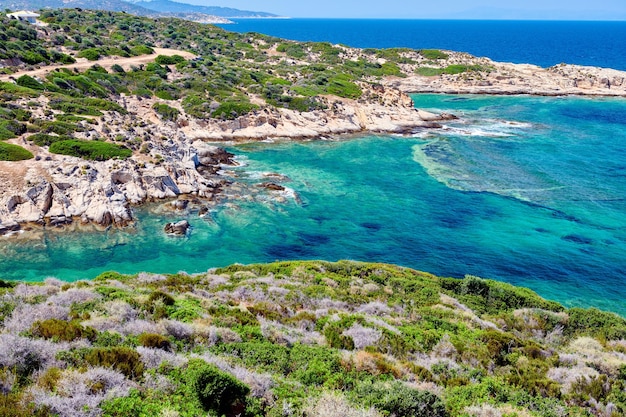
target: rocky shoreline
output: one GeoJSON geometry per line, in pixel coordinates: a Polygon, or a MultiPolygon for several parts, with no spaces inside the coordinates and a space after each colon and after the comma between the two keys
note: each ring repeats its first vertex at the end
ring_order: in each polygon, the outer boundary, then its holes
{"type": "MultiPolygon", "coordinates": [[[[108,112],[94,128],[97,134],[106,128],[128,136],[150,134],[153,139],[143,152],[136,152],[128,160],[88,161],[75,157],[52,154],[42,148],[30,146],[36,156],[35,160],[16,162],[0,162],[0,178],[5,185],[0,192],[0,236],[40,228],[60,228],[79,225],[93,225],[99,228],[124,227],[134,222],[132,206],[168,199],[185,198],[194,201],[197,206],[216,204],[224,189],[231,186],[231,179],[220,170],[225,167],[237,165],[234,155],[217,146],[207,144],[282,139],[294,140],[368,132],[403,134],[418,128],[437,128],[439,121],[455,117],[447,114],[438,115],[415,109],[409,96],[395,89],[362,84],[366,94],[358,101],[325,96],[326,109],[303,113],[291,110],[266,108],[232,120],[198,120],[184,114],[175,122],[163,122],[155,113],[152,106],[158,99],[139,100],[128,97],[121,98],[130,115],[121,117],[108,112]],[[127,128],[129,118],[139,122],[127,128]]],[[[11,141],[29,149],[29,143],[23,137],[11,141]]]]}
{"type": "Polygon", "coordinates": [[[391,77],[386,80],[385,85],[391,88],[396,88],[406,93],[478,94],[515,95],[566,96],[566,95],[585,96],[626,97],[626,72],[612,69],[565,64],[561,64],[548,68],[544,68],[529,64],[517,64],[496,62],[486,58],[465,57],[459,53],[458,62],[462,65],[483,68],[456,74],[443,74],[435,76],[410,76],[405,78],[391,77]]]}
{"type": "MultiPolygon", "coordinates": [[[[159,119],[152,106],[160,99],[141,99],[121,96],[119,101],[130,114],[123,116],[109,111],[90,127],[92,135],[117,134],[127,138],[149,137],[147,145],[127,160],[89,161],[74,157],[51,154],[46,149],[33,146],[23,137],[8,141],[30,149],[36,156],[35,160],[16,162],[0,162],[0,180],[4,185],[0,191],[0,236],[45,227],[61,228],[70,225],[93,225],[100,228],[127,226],[134,221],[132,207],[149,202],[185,197],[196,201],[198,206],[216,204],[225,189],[231,186],[232,179],[222,173],[222,168],[235,165],[234,156],[218,146],[206,144],[272,140],[297,140],[368,132],[379,133],[407,134],[419,129],[441,127],[440,122],[455,117],[447,114],[435,114],[415,109],[408,93],[573,95],[604,96],[626,96],[626,72],[607,69],[562,64],[545,69],[533,65],[502,63],[451,51],[449,62],[481,69],[462,73],[431,76],[386,77],[379,83],[358,83],[364,94],[357,100],[327,96],[321,97],[325,109],[306,112],[264,106],[260,98],[251,98],[259,101],[260,109],[232,120],[193,118],[185,113],[179,102],[167,101],[181,113],[176,123],[159,119]]],[[[416,73],[416,68],[403,68],[404,73],[416,73]]]]}

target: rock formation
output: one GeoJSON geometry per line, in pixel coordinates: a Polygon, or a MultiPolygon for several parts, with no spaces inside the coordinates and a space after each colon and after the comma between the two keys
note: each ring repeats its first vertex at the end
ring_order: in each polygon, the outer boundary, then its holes
{"type": "Polygon", "coordinates": [[[182,236],[186,235],[190,227],[190,223],[186,220],[182,220],[175,223],[171,222],[166,224],[164,228],[165,233],[172,235],[182,236]]]}

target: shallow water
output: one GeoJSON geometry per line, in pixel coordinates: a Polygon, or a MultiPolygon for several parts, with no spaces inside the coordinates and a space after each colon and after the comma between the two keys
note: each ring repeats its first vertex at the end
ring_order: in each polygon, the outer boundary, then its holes
{"type": "Polygon", "coordinates": [[[137,210],[138,225],[132,230],[73,234],[45,233],[45,238],[35,243],[17,244],[6,238],[0,248],[0,278],[38,280],[50,275],[69,280],[91,278],[103,271],[201,272],[215,266],[289,259],[350,259],[394,263],[447,276],[479,275],[533,288],[544,296],[572,306],[596,306],[626,315],[626,240],[626,100],[562,98],[415,95],[417,107],[454,112],[462,117],[439,130],[423,130],[410,137],[372,136],[334,141],[247,144],[232,149],[244,165],[236,169],[239,181],[250,184],[267,181],[263,173],[280,173],[292,179],[281,184],[297,192],[298,199],[287,196],[285,202],[276,201],[277,194],[263,192],[250,201],[231,200],[215,209],[207,219],[188,215],[194,229],[188,238],[171,238],[162,234],[163,223],[185,216],[164,217],[137,210]]]}

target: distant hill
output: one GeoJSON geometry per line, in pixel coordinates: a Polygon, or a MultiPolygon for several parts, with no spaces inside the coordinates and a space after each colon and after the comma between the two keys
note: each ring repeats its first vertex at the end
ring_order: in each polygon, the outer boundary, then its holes
{"type": "MultiPolygon", "coordinates": [[[[71,8],[78,8],[94,10],[101,10],[123,12],[139,16],[156,17],[175,17],[203,23],[229,23],[229,20],[215,14],[205,12],[196,9],[214,9],[209,7],[200,7],[188,5],[190,8],[180,7],[176,7],[169,9],[162,7],[158,10],[141,6],[144,4],[149,5],[153,2],[141,2],[141,4],[118,0],[34,0],[0,0],[0,9],[21,10],[29,10],[71,8]]],[[[165,1],[164,3],[170,3],[176,6],[187,6],[181,3],[177,3],[165,1]]],[[[243,17],[247,13],[257,13],[255,12],[242,12],[239,16],[243,17]]]]}
{"type": "Polygon", "coordinates": [[[154,10],[159,12],[182,13],[200,13],[228,18],[241,17],[278,17],[277,15],[264,12],[252,11],[248,11],[225,7],[192,5],[184,3],[167,0],[153,0],[151,1],[129,1],[129,2],[147,9],[154,10]]]}
{"type": "Polygon", "coordinates": [[[121,11],[136,15],[147,16],[152,16],[157,14],[155,11],[149,10],[141,6],[120,0],[30,0],[0,0],[0,9],[21,10],[37,10],[45,8],[80,8],[96,10],[121,11]]]}

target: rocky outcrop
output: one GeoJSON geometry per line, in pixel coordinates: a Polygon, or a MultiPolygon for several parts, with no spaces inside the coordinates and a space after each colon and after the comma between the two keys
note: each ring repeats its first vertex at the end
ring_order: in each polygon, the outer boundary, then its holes
{"type": "Polygon", "coordinates": [[[28,170],[25,180],[27,186],[23,190],[3,189],[0,195],[0,235],[19,230],[21,224],[27,223],[35,225],[59,227],[75,222],[94,224],[101,227],[124,226],[134,221],[131,207],[144,202],[176,197],[182,194],[189,194],[210,200],[226,182],[215,174],[223,164],[233,164],[232,155],[220,148],[209,146],[200,141],[185,148],[186,157],[181,160],[169,157],[158,165],[139,163],[133,159],[124,161],[88,162],[72,157],[52,156],[49,161],[41,161],[42,165],[28,170]]]}
{"type": "Polygon", "coordinates": [[[331,96],[323,98],[325,109],[308,112],[302,112],[281,108],[265,108],[231,121],[212,120],[189,120],[187,125],[182,129],[189,138],[217,141],[236,141],[265,140],[269,138],[281,138],[298,139],[366,132],[395,133],[409,133],[418,128],[427,128],[438,127],[435,122],[450,117],[450,115],[437,115],[421,111],[414,108],[412,99],[406,94],[394,88],[385,87],[379,84],[373,85],[362,83],[363,96],[358,100],[353,100],[331,96]]]}
{"type": "MultiPolygon", "coordinates": [[[[330,96],[321,98],[325,109],[308,112],[300,112],[281,108],[265,107],[235,120],[193,119],[180,107],[181,117],[176,123],[160,121],[152,109],[155,99],[120,98],[129,115],[105,114],[85,138],[107,136],[142,143],[128,160],[111,160],[104,162],[87,161],[73,157],[49,154],[44,148],[32,147],[37,159],[13,164],[22,168],[23,178],[0,190],[0,233],[12,233],[22,224],[56,227],[68,225],[94,224],[103,228],[128,225],[134,221],[132,207],[145,202],[186,196],[215,202],[230,181],[221,174],[224,166],[235,165],[234,155],[217,146],[208,145],[205,141],[248,141],[278,138],[300,139],[363,132],[408,133],[417,128],[438,127],[437,122],[449,117],[416,110],[409,96],[396,89],[377,84],[360,83],[363,96],[358,101],[330,96]]],[[[264,190],[290,194],[285,187],[271,181],[260,185],[264,190]]],[[[202,210],[203,203],[193,203],[194,209],[202,210]]],[[[233,193],[236,199],[238,192],[235,186],[233,193]]]]}
{"type": "Polygon", "coordinates": [[[526,64],[501,63],[492,61],[486,58],[477,58],[457,53],[458,64],[469,66],[470,70],[457,74],[443,74],[435,76],[411,76],[404,78],[390,77],[383,82],[387,87],[399,89],[405,92],[414,93],[485,94],[522,94],[551,96],[566,95],[621,96],[626,96],[626,72],[603,68],[562,64],[547,68],[526,64]]]}
{"type": "Polygon", "coordinates": [[[182,221],[167,223],[164,228],[165,233],[172,235],[182,236],[186,235],[190,228],[190,223],[186,220],[180,220],[182,221]]]}

